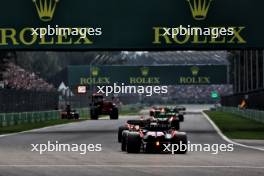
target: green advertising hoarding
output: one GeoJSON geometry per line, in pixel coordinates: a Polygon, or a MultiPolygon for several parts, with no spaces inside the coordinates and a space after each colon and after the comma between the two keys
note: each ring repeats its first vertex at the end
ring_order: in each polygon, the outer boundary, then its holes
{"type": "Polygon", "coordinates": [[[46,49],[50,50],[67,49],[82,49],[86,50],[101,49],[135,49],[139,50],[160,49],[221,49],[264,48],[263,22],[264,16],[263,10],[264,4],[264,0],[165,0],[134,0],[130,1],[118,0],[12,0],[1,1],[0,22],[0,49],[32,49],[39,50],[46,49]],[[172,32],[172,29],[178,28],[180,25],[187,29],[198,28],[204,29],[203,35],[184,34],[173,37],[168,34],[172,32]],[[229,35],[221,35],[215,38],[213,34],[207,34],[213,27],[217,30],[224,29],[230,29],[235,30],[229,35]],[[65,33],[56,32],[66,27],[71,32],[65,33]],[[84,31],[86,35],[79,35],[79,29],[89,29],[84,31]],[[44,31],[40,29],[45,29],[50,35],[39,35],[44,31]]]}
{"type": "Polygon", "coordinates": [[[122,84],[122,83],[130,85],[197,85],[220,84],[228,84],[227,66],[223,65],[219,65],[217,66],[68,66],[68,82],[71,87],[75,87],[80,85],[84,85],[88,86],[93,85],[110,85],[115,83],[122,84]]]}
{"type": "Polygon", "coordinates": [[[219,93],[217,92],[219,91],[212,91],[211,94],[211,98],[214,99],[219,99],[220,97],[219,93]]]}

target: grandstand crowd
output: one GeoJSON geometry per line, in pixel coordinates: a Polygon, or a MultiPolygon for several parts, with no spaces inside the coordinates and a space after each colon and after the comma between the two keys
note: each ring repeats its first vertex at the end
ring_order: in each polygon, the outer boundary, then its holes
{"type": "Polygon", "coordinates": [[[233,90],[232,85],[179,85],[177,86],[170,86],[168,90],[169,90],[169,95],[173,98],[180,99],[184,99],[196,101],[202,100],[206,101],[211,99],[211,93],[214,92],[219,92],[217,93],[221,96],[224,96],[232,94],[233,90]]]}
{"type": "Polygon", "coordinates": [[[23,90],[36,91],[47,92],[54,91],[56,90],[53,85],[50,84],[43,79],[39,77],[39,76],[32,72],[27,71],[14,63],[10,60],[3,56],[0,60],[1,66],[0,71],[1,73],[0,80],[6,89],[23,90]]]}

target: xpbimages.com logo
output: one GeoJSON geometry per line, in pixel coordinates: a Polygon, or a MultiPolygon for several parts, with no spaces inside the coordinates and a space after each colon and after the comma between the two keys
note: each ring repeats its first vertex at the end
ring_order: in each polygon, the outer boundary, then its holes
{"type": "Polygon", "coordinates": [[[53,141],[55,142],[49,141],[46,142],[48,143],[36,144],[31,144],[31,148],[30,151],[39,153],[41,155],[46,153],[57,152],[75,152],[80,154],[83,155],[87,154],[89,152],[101,152],[102,150],[102,144],[69,144],[61,143],[58,141],[53,141]]]}
{"type": "Polygon", "coordinates": [[[232,144],[199,144],[191,143],[189,140],[186,145],[184,142],[183,144],[181,140],[179,143],[180,144],[163,144],[163,152],[174,154],[176,154],[179,152],[186,152],[184,151],[193,152],[207,152],[215,155],[220,153],[223,152],[233,152],[234,150],[234,145],[232,144]]]}

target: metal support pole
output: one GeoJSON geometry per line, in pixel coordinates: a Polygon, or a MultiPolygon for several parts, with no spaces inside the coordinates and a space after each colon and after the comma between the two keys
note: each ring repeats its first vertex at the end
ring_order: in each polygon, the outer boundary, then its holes
{"type": "Polygon", "coordinates": [[[245,62],[246,68],[246,92],[250,91],[249,90],[249,78],[250,80],[249,75],[249,64],[248,66],[249,63],[250,53],[251,52],[247,51],[246,60],[246,64],[245,62]]]}
{"type": "Polygon", "coordinates": [[[238,57],[238,93],[241,93],[241,74],[242,76],[241,69],[241,60],[242,54],[240,50],[238,57]]]}
{"type": "Polygon", "coordinates": [[[246,88],[247,84],[246,83],[247,78],[246,74],[247,76],[246,72],[246,68],[247,70],[246,64],[247,52],[245,49],[244,54],[243,60],[244,64],[244,74],[243,81],[244,79],[243,86],[243,92],[246,92],[246,88]]]}
{"type": "Polygon", "coordinates": [[[262,78],[263,78],[262,81],[262,88],[264,88],[264,49],[262,52],[262,75],[263,73],[262,78]]]}
{"type": "Polygon", "coordinates": [[[256,60],[255,58],[256,66],[256,84],[255,88],[258,89],[259,89],[259,80],[260,82],[259,77],[260,79],[259,75],[260,71],[259,73],[259,54],[257,49],[256,52],[256,60]]]}
{"type": "Polygon", "coordinates": [[[233,88],[235,93],[239,92],[238,91],[237,87],[238,88],[237,82],[238,84],[237,78],[237,74],[238,76],[237,71],[237,61],[238,55],[237,54],[239,53],[236,53],[233,57],[234,72],[234,87],[233,88]]]}
{"type": "Polygon", "coordinates": [[[250,61],[250,90],[251,92],[254,88],[254,84],[255,80],[253,72],[253,50],[251,50],[250,53],[250,59],[249,57],[250,61]]]}

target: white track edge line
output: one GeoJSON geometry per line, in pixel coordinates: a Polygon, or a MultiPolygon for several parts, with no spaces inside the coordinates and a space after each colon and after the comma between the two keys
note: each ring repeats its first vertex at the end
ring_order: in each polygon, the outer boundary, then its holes
{"type": "Polygon", "coordinates": [[[254,147],[255,146],[250,146],[236,142],[230,139],[222,133],[222,132],[218,127],[210,118],[206,113],[202,112],[203,116],[206,118],[216,131],[221,138],[227,142],[232,144],[246,148],[257,150],[262,151],[264,151],[264,148],[254,147]]]}
{"type": "MultiPolygon", "coordinates": [[[[15,135],[22,134],[30,132],[36,132],[40,130],[44,130],[56,127],[62,127],[66,125],[70,125],[75,124],[80,122],[70,122],[72,123],[61,124],[49,126],[40,128],[38,128],[30,130],[23,131],[19,132],[6,134],[0,135],[0,138],[11,136],[15,135]]],[[[108,120],[108,117],[102,117],[99,119],[104,120],[108,120]]],[[[88,120],[83,120],[86,121],[91,119],[86,119],[88,120]]],[[[79,121],[82,122],[84,121],[79,121]]]]}
{"type": "Polygon", "coordinates": [[[234,166],[236,165],[230,166],[219,165],[214,166],[210,166],[192,165],[187,166],[185,165],[166,165],[168,166],[162,165],[0,165],[0,167],[24,167],[22,168],[31,167],[109,167],[128,168],[237,168],[256,169],[264,169],[264,166],[250,166],[240,165],[234,166]]]}
{"type": "Polygon", "coordinates": [[[79,122],[70,122],[72,123],[61,124],[49,126],[40,128],[38,128],[30,130],[23,131],[15,133],[12,133],[0,135],[0,138],[12,136],[20,134],[22,134],[30,132],[38,132],[40,130],[44,130],[56,127],[62,127],[66,125],[71,125],[79,122]]]}

